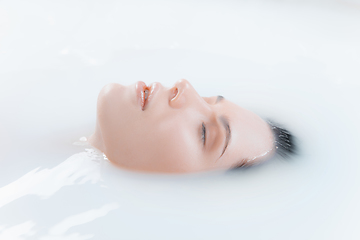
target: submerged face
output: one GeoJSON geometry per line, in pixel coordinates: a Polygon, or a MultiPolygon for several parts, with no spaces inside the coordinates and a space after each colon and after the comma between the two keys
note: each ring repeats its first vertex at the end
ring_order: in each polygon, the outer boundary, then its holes
{"type": "Polygon", "coordinates": [[[174,172],[178,173],[202,171],[220,169],[227,169],[244,164],[250,164],[264,160],[272,154],[274,143],[273,135],[268,124],[255,114],[219,96],[209,97],[200,97],[187,80],[180,80],[171,88],[165,88],[159,83],[155,83],[147,87],[142,81],[128,87],[117,84],[106,85],[101,91],[98,98],[97,113],[97,124],[95,133],[90,137],[90,143],[97,148],[105,153],[110,161],[124,168],[140,171],[159,172],[174,172]],[[150,93],[145,97],[145,90],[150,93]]]}

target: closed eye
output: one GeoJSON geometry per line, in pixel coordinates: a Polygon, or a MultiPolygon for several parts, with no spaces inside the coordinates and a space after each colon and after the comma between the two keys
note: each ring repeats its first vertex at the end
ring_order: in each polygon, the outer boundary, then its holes
{"type": "Polygon", "coordinates": [[[205,146],[206,140],[206,128],[204,123],[202,123],[201,138],[204,146],[205,146]]]}

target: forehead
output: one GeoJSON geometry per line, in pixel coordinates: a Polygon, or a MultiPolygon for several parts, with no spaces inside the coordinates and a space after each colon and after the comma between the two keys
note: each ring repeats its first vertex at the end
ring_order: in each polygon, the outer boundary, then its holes
{"type": "Polygon", "coordinates": [[[224,154],[224,161],[229,164],[236,164],[236,161],[240,161],[243,159],[251,159],[256,158],[271,150],[273,147],[273,136],[270,128],[267,123],[256,114],[237,105],[227,100],[223,100],[220,112],[228,118],[231,130],[231,139],[226,154],[224,154]]]}

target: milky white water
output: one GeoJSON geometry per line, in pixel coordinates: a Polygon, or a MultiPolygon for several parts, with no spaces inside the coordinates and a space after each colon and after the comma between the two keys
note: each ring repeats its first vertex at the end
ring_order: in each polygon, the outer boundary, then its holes
{"type": "Polygon", "coordinates": [[[360,63],[360,1],[273,1],[151,1],[134,1],[34,2],[0,1],[0,239],[78,240],[83,239],[325,239],[359,239],[360,189],[359,123],[360,63]],[[169,87],[180,78],[187,78],[202,96],[221,95],[265,117],[283,124],[294,133],[300,144],[301,154],[290,161],[275,159],[263,165],[245,170],[172,176],[139,174],[117,169],[79,138],[91,135],[95,124],[95,110],[97,94],[105,83],[116,82],[126,85],[141,80],[147,83],[158,81],[169,87]]]}

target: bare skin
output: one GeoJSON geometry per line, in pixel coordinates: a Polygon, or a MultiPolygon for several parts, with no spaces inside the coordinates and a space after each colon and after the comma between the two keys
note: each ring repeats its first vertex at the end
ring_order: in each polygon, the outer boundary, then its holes
{"type": "Polygon", "coordinates": [[[274,152],[274,140],[272,132],[267,123],[255,114],[221,97],[200,97],[195,90],[187,80],[180,80],[171,88],[165,88],[159,82],[148,86],[141,82],[128,86],[123,86],[119,84],[109,84],[102,89],[98,97],[96,130],[89,140],[92,145],[105,153],[109,160],[120,167],[137,171],[171,173],[180,173],[195,172],[222,169],[228,169],[238,165],[258,163],[268,159],[274,152]],[[145,88],[150,93],[145,101],[144,92],[145,88]]]}

